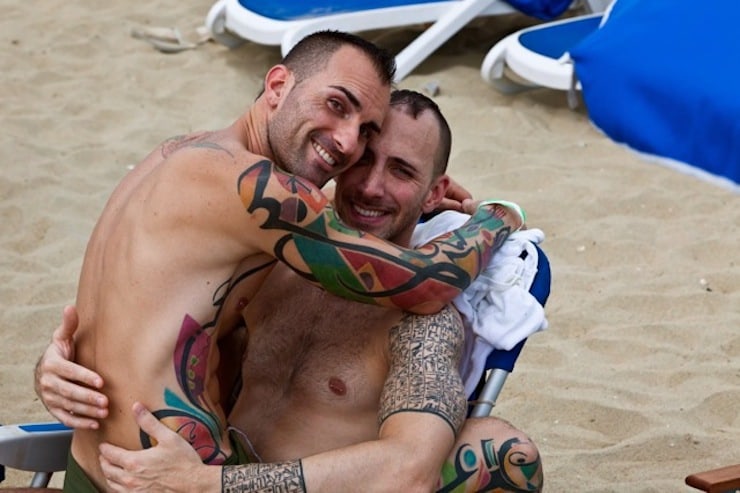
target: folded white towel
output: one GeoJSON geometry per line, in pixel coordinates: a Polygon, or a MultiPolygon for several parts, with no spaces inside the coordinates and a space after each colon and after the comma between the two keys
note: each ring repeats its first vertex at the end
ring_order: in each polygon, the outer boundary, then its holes
{"type": "MultiPolygon", "coordinates": [[[[468,396],[473,391],[485,370],[485,360],[493,348],[508,350],[535,332],[546,329],[548,325],[543,308],[529,291],[537,270],[538,252],[534,245],[543,242],[545,234],[539,229],[528,229],[512,233],[492,258],[489,264],[475,281],[452,302],[461,314],[466,331],[466,350],[460,369],[468,396]]],[[[421,245],[442,234],[457,228],[467,221],[468,215],[452,211],[446,211],[424,223],[417,225],[411,239],[412,246],[421,245]]]]}

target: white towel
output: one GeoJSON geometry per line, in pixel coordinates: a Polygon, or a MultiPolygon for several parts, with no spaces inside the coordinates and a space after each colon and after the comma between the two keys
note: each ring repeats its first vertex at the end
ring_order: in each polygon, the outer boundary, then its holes
{"type": "MultiPolygon", "coordinates": [[[[485,370],[485,360],[493,348],[508,350],[535,332],[546,329],[548,325],[543,308],[529,291],[537,270],[538,252],[534,245],[543,242],[545,234],[539,229],[528,229],[512,233],[492,258],[489,264],[475,281],[452,302],[461,314],[466,332],[465,352],[460,369],[467,396],[474,390],[485,370]],[[521,258],[524,251],[528,254],[521,258]]],[[[445,211],[426,222],[416,226],[411,241],[413,247],[424,244],[436,237],[461,226],[471,216],[453,211],[445,211]]]]}

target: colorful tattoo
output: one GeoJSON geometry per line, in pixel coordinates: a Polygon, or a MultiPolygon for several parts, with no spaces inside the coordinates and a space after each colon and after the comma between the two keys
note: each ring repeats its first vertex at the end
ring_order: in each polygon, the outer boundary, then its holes
{"type": "MultiPolygon", "coordinates": [[[[214,341],[212,336],[225,299],[234,286],[251,275],[274,265],[275,261],[271,260],[245,272],[233,282],[227,281],[221,284],[214,293],[212,304],[217,310],[213,321],[202,326],[188,314],[184,316],[173,356],[174,371],[179,385],[179,392],[168,388],[164,389],[164,401],[168,408],[153,411],[154,416],[187,440],[200,456],[204,463],[213,464],[221,464],[229,458],[222,447],[222,436],[225,425],[209,400],[206,391],[206,384],[209,373],[208,360],[214,341]]],[[[140,430],[140,439],[143,449],[155,445],[150,437],[140,430]]]]}
{"type": "Polygon", "coordinates": [[[227,493],[249,492],[254,493],[305,493],[306,489],[304,481],[301,460],[291,461],[291,462],[267,464],[253,464],[237,466],[225,466],[222,470],[222,492],[227,493]]]}
{"type": "MultiPolygon", "coordinates": [[[[184,399],[171,389],[164,389],[164,401],[169,408],[153,411],[153,414],[165,424],[186,439],[199,454],[204,463],[222,464],[228,457],[221,447],[222,440],[221,435],[224,425],[210,404],[205,393],[205,384],[208,371],[207,367],[208,357],[212,342],[210,332],[202,327],[194,320],[186,314],[179,335],[174,356],[175,371],[181,391],[184,393],[184,399]]],[[[148,448],[154,445],[147,434],[141,431],[140,438],[143,447],[148,448]]]]}
{"type": "Polygon", "coordinates": [[[494,492],[498,491],[517,492],[537,492],[541,490],[543,481],[543,474],[541,460],[536,448],[530,443],[526,443],[517,438],[511,438],[503,443],[497,452],[492,439],[481,440],[480,458],[471,444],[463,444],[457,450],[454,464],[446,462],[443,467],[438,493],[446,493],[465,492],[468,479],[477,474],[477,483],[474,487],[475,492],[494,492]]]}
{"type": "Polygon", "coordinates": [[[400,323],[390,330],[390,344],[391,364],[381,396],[379,415],[380,424],[392,414],[405,411],[418,411],[436,414],[446,421],[456,435],[464,422],[467,404],[462,382],[457,367],[461,352],[463,338],[462,325],[457,312],[448,306],[437,314],[424,316],[408,314],[403,317],[400,323]]]}
{"type": "Polygon", "coordinates": [[[250,167],[238,179],[238,192],[248,212],[263,210],[267,212],[267,217],[261,227],[265,229],[278,229],[287,232],[274,246],[274,255],[310,281],[321,284],[327,290],[344,298],[378,305],[381,298],[388,298],[392,305],[406,309],[415,307],[433,292],[437,300],[450,300],[466,287],[488,262],[492,254],[505,240],[510,231],[498,216],[482,210],[478,211],[462,228],[442,236],[422,249],[410,250],[386,244],[386,251],[370,245],[328,238],[330,232],[339,232],[357,238],[365,236],[342,225],[319,190],[303,179],[281,172],[265,159],[250,167]],[[310,273],[289,262],[284,252],[289,246],[295,246],[310,273]],[[291,193],[290,197],[280,200],[269,196],[266,189],[277,186],[291,193]]]}

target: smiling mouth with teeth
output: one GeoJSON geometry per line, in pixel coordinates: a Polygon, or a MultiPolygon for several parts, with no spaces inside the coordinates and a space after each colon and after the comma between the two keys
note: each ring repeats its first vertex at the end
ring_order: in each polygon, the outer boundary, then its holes
{"type": "Polygon", "coordinates": [[[354,209],[358,214],[359,214],[363,216],[370,217],[378,217],[384,214],[382,211],[373,210],[367,209],[365,209],[356,205],[355,204],[354,209]]]}
{"type": "Polygon", "coordinates": [[[317,142],[312,142],[313,147],[323,160],[333,167],[336,163],[336,160],[321,146],[317,142]]]}

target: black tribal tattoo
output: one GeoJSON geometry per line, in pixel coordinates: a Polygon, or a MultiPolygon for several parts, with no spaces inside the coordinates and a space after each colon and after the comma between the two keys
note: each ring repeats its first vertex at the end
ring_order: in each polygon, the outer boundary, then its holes
{"type": "Polygon", "coordinates": [[[416,411],[432,413],[442,417],[451,427],[456,435],[464,422],[466,411],[466,398],[457,366],[462,351],[463,335],[462,323],[456,311],[449,306],[434,315],[419,315],[407,314],[390,332],[391,367],[381,397],[379,419],[380,424],[394,413],[405,411],[416,411]]]}
{"type": "Polygon", "coordinates": [[[283,463],[263,464],[251,464],[236,466],[225,466],[222,470],[222,493],[230,493],[248,492],[253,493],[306,493],[301,461],[297,460],[283,463]]]}

